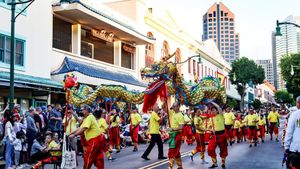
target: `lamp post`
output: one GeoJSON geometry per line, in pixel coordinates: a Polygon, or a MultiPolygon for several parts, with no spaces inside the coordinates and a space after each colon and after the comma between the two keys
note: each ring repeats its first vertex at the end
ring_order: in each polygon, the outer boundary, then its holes
{"type": "Polygon", "coordinates": [[[297,66],[291,65],[291,69],[290,74],[293,76],[295,72],[294,73],[294,68],[300,68],[300,66],[297,66]]]}
{"type": "Polygon", "coordinates": [[[18,16],[24,12],[35,0],[30,0],[22,1],[18,0],[16,3],[16,0],[11,0],[11,2],[7,4],[10,5],[11,5],[11,42],[10,47],[11,45],[10,56],[10,95],[9,102],[10,106],[9,107],[11,112],[12,112],[14,105],[14,75],[15,49],[15,22],[18,16]],[[26,4],[28,5],[24,8],[15,16],[16,12],[15,14],[16,5],[18,5],[19,4],[26,4]]]}

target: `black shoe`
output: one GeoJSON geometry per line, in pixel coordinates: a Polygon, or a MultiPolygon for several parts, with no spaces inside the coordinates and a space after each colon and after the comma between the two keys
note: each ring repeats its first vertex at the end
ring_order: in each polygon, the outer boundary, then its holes
{"type": "Polygon", "coordinates": [[[272,141],[273,140],[272,136],[270,140],[272,141]]]}
{"type": "Polygon", "coordinates": [[[223,164],[221,165],[222,169],[226,169],[226,168],[225,164],[223,164]]]}
{"type": "Polygon", "coordinates": [[[140,157],[147,161],[151,160],[147,157],[142,156],[140,157]]]}
{"type": "Polygon", "coordinates": [[[276,138],[276,142],[279,142],[278,138],[277,140],[276,138]]]}
{"type": "Polygon", "coordinates": [[[255,141],[254,146],[257,147],[257,142],[256,143],[255,141]]]}
{"type": "Polygon", "coordinates": [[[213,165],[209,167],[209,169],[216,168],[219,166],[217,164],[213,164],[213,165]]]}
{"type": "Polygon", "coordinates": [[[249,147],[250,149],[252,146],[252,144],[250,144],[249,147]]]}
{"type": "Polygon", "coordinates": [[[238,143],[240,143],[239,139],[237,142],[238,143]]]}
{"type": "Polygon", "coordinates": [[[117,158],[110,157],[112,158],[108,158],[109,161],[113,161],[117,158]]]}
{"type": "Polygon", "coordinates": [[[162,160],[167,159],[169,158],[162,156],[164,157],[158,157],[159,160],[162,160]]]}
{"type": "Polygon", "coordinates": [[[231,140],[230,142],[230,146],[232,146],[233,142],[231,140]]]}
{"type": "Polygon", "coordinates": [[[190,156],[191,161],[194,161],[193,156],[191,153],[190,156]]]}
{"type": "Polygon", "coordinates": [[[119,150],[115,153],[120,153],[120,150],[119,150]]]}
{"type": "Polygon", "coordinates": [[[112,152],[110,149],[109,151],[110,155],[112,152]]]}
{"type": "Polygon", "coordinates": [[[135,148],[134,150],[133,148],[133,152],[137,152],[139,150],[135,148]]]}
{"type": "Polygon", "coordinates": [[[264,140],[262,140],[262,143],[264,143],[264,140]]]}

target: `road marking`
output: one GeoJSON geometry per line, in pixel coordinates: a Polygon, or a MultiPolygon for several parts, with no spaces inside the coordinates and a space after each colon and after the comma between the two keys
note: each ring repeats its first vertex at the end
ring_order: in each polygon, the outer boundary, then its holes
{"type": "MultiPolygon", "coordinates": [[[[144,166],[138,169],[152,169],[159,166],[163,165],[169,162],[169,160],[167,159],[159,161],[158,161],[154,163],[152,163],[146,166],[144,166]]],[[[189,151],[181,154],[181,158],[184,157],[188,156],[191,152],[192,151],[189,151]]]]}

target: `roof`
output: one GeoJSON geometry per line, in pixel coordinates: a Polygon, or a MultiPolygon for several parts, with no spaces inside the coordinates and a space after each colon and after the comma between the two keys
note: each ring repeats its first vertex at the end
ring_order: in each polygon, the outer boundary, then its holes
{"type": "Polygon", "coordinates": [[[107,68],[96,65],[91,64],[78,61],[79,60],[72,59],[66,56],[61,66],[56,70],[51,73],[51,75],[55,75],[62,74],[75,71],[90,77],[98,78],[103,79],[130,84],[143,87],[146,87],[147,85],[136,78],[130,74],[119,71],[115,71],[109,70],[107,68]]]}
{"type": "MultiPolygon", "coordinates": [[[[70,3],[77,3],[81,5],[85,8],[105,18],[109,19],[109,20],[114,22],[140,35],[150,40],[155,40],[155,38],[151,37],[149,37],[135,29],[135,28],[127,23],[124,22],[117,19],[102,11],[97,9],[94,7],[88,5],[83,2],[80,1],[82,0],[69,0],[70,3]]],[[[53,4],[52,6],[58,6],[62,5],[59,3],[55,3],[57,4],[53,4]]]]}
{"type": "MultiPolygon", "coordinates": [[[[21,83],[35,85],[43,86],[47,87],[62,88],[63,88],[63,84],[56,81],[54,81],[50,79],[33,76],[22,74],[15,73],[14,80],[17,83],[21,83]]],[[[10,72],[0,72],[0,80],[5,81],[10,81],[10,72]]]]}

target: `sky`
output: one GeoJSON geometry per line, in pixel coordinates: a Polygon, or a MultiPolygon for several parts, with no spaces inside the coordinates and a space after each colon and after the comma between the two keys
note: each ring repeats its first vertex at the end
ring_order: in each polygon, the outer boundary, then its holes
{"type": "MultiPolygon", "coordinates": [[[[252,59],[272,59],[271,33],[275,30],[276,24],[276,20],[282,21],[289,15],[300,16],[300,0],[221,0],[220,2],[224,3],[235,15],[236,19],[236,32],[240,34],[240,56],[245,56],[252,59]]],[[[171,13],[178,24],[182,28],[194,37],[201,40],[202,32],[202,17],[207,12],[208,8],[216,2],[216,0],[152,0],[154,4],[157,4],[161,7],[167,8],[171,13]]]]}

